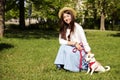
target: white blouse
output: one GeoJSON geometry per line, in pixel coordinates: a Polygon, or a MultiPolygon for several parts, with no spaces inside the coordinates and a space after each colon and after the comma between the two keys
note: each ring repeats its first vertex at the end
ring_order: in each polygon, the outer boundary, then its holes
{"type": "MultiPolygon", "coordinates": [[[[82,42],[86,52],[89,52],[91,49],[87,41],[83,28],[77,23],[75,23],[75,26],[74,33],[71,34],[70,39],[72,41],[80,43],[82,42]]],[[[67,46],[68,40],[68,36],[70,33],[70,29],[67,29],[66,34],[66,36],[67,40],[61,38],[61,35],[59,33],[59,43],[62,44],[66,44],[67,46]]]]}

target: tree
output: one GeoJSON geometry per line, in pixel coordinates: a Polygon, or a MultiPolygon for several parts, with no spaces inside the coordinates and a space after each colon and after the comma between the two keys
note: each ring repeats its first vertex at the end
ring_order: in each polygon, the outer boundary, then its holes
{"type": "Polygon", "coordinates": [[[0,37],[3,37],[4,29],[5,24],[4,23],[4,10],[5,0],[0,0],[0,37]]]}
{"type": "Polygon", "coordinates": [[[78,17],[81,17],[82,20],[81,23],[83,26],[85,19],[84,21],[85,17],[84,13],[85,7],[84,3],[86,3],[82,0],[78,0],[74,3],[76,3],[76,10],[79,14],[78,13],[78,17]]]}
{"type": "Polygon", "coordinates": [[[58,13],[59,9],[60,9],[65,6],[69,6],[74,8],[76,9],[78,13],[77,18],[78,16],[77,20],[82,22],[83,26],[90,29],[98,29],[100,25],[100,30],[103,30],[108,29],[108,24],[110,25],[108,21],[105,25],[106,21],[111,20],[111,25],[112,23],[114,27],[116,24],[116,20],[117,22],[120,18],[119,16],[120,12],[120,6],[119,0],[41,0],[11,0],[5,0],[7,1],[6,6],[8,7],[5,7],[7,18],[10,19],[12,17],[18,18],[18,14],[19,16],[20,27],[23,29],[25,28],[25,20],[26,14],[28,18],[28,6],[24,7],[24,1],[33,3],[32,4],[32,14],[30,14],[30,17],[34,17],[35,18],[39,21],[43,19],[46,21],[49,21],[51,25],[51,21],[53,21],[54,19],[55,23],[58,19],[58,13]],[[19,1],[18,6],[16,4],[16,1],[19,1]],[[19,6],[19,11],[18,13],[18,8],[19,6]],[[100,19],[100,23],[99,21],[100,19]]]}
{"type": "Polygon", "coordinates": [[[109,9],[108,5],[109,5],[111,1],[109,0],[87,0],[87,3],[86,3],[88,7],[89,11],[88,12],[89,14],[91,10],[91,14],[94,14],[92,16],[94,20],[94,24],[93,22],[94,26],[95,26],[97,18],[101,17],[100,18],[100,30],[105,30],[105,20],[110,12],[109,9]]]}
{"type": "Polygon", "coordinates": [[[19,12],[20,10],[19,17],[19,24],[21,29],[24,29],[25,27],[25,13],[24,0],[19,0],[19,12]]]}
{"type": "Polygon", "coordinates": [[[41,26],[43,23],[44,27],[55,29],[53,28],[57,27],[55,26],[57,23],[59,18],[58,17],[58,12],[62,7],[67,6],[72,6],[71,2],[72,4],[72,0],[41,0],[43,1],[39,0],[30,0],[28,1],[32,1],[33,5],[32,3],[32,15],[31,16],[37,19],[40,24],[41,22],[41,26]],[[48,24],[45,24],[46,23],[48,24]]]}
{"type": "Polygon", "coordinates": [[[109,12],[108,16],[110,16],[109,19],[111,24],[110,25],[112,30],[120,30],[120,26],[118,25],[120,25],[119,20],[120,22],[120,2],[119,4],[120,0],[112,0],[110,4],[109,5],[109,12]]]}
{"type": "Polygon", "coordinates": [[[6,21],[12,19],[10,18],[14,18],[18,19],[19,17],[19,8],[18,10],[19,4],[17,2],[19,1],[14,0],[10,1],[12,0],[6,0],[5,7],[5,19],[6,21]]]}
{"type": "Polygon", "coordinates": [[[100,26],[100,30],[104,31],[105,29],[105,14],[106,4],[106,0],[103,0],[101,4],[102,9],[101,10],[101,17],[100,26]]]}
{"type": "Polygon", "coordinates": [[[24,29],[25,27],[25,9],[24,4],[25,0],[11,0],[13,1],[9,0],[6,0],[5,10],[6,12],[6,20],[12,18],[19,18],[19,25],[21,29],[24,29]]]}

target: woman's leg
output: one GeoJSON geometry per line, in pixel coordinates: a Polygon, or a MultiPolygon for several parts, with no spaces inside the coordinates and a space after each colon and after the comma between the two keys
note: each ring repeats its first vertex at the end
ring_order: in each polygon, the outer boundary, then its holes
{"type": "Polygon", "coordinates": [[[76,51],[74,54],[73,50],[75,47],[70,46],[66,46],[65,49],[65,58],[64,69],[75,72],[79,72],[80,56],[79,51],[76,51]]]}
{"type": "Polygon", "coordinates": [[[56,67],[59,69],[63,68],[64,64],[64,59],[65,61],[64,57],[65,59],[65,51],[64,50],[66,45],[61,45],[58,51],[58,53],[55,60],[54,64],[56,64],[56,67]]]}
{"type": "MultiPolygon", "coordinates": [[[[75,47],[65,45],[61,45],[58,51],[58,53],[55,60],[54,64],[56,64],[57,68],[60,69],[64,67],[64,69],[75,72],[79,72],[80,70],[80,57],[81,59],[80,55],[80,51],[77,50],[74,54],[73,50],[75,47]]],[[[82,60],[82,67],[83,69],[87,69],[87,64],[84,59],[84,57],[86,54],[83,50],[82,52],[82,57],[83,55],[82,60]]]]}

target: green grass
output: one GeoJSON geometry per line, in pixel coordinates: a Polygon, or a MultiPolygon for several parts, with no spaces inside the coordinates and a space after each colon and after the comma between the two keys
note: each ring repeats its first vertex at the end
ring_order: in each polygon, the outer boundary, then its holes
{"type": "Polygon", "coordinates": [[[86,32],[87,39],[92,49],[92,51],[95,55],[96,59],[103,65],[108,65],[112,68],[111,69],[109,72],[101,73],[102,74],[94,73],[91,77],[88,73],[88,75],[84,74],[87,72],[80,72],[76,73],[72,72],[67,72],[63,70],[56,70],[56,68],[54,64],[54,61],[59,47],[58,38],[58,32],[54,31],[46,30],[23,30],[25,31],[17,30],[7,30],[5,33],[5,37],[1,39],[0,40],[0,80],[120,80],[120,57],[120,32],[110,31],[104,31],[88,30],[84,31],[86,32]]]}

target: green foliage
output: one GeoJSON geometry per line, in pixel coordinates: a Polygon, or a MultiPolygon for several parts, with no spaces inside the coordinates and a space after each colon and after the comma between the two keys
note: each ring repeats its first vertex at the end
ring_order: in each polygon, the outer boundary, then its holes
{"type": "MultiPolygon", "coordinates": [[[[105,18],[107,21],[106,25],[105,25],[108,30],[108,27],[112,25],[112,27],[116,28],[116,27],[113,26],[116,26],[115,23],[116,22],[118,27],[119,23],[118,22],[120,19],[120,5],[119,0],[79,0],[82,1],[82,5],[79,5],[80,10],[77,11],[78,13],[77,17],[77,21],[79,21],[79,23],[83,23],[81,24],[88,28],[95,29],[99,29],[100,22],[100,20],[98,24],[98,20],[100,19],[101,12],[104,11],[105,15],[105,18]],[[84,19],[88,19],[91,20],[92,17],[92,21],[86,22],[84,24],[84,21],[88,21],[84,19]],[[110,22],[111,20],[112,24],[110,22]]],[[[65,6],[69,6],[75,8],[76,8],[77,3],[78,5],[78,0],[26,0],[27,3],[25,7],[25,16],[26,18],[30,17],[38,19],[39,18],[48,20],[52,21],[55,20],[53,21],[58,21],[58,13],[59,9],[60,9],[65,6]],[[31,16],[28,16],[29,3],[32,3],[32,12],[31,16]]],[[[6,0],[6,4],[5,9],[6,13],[5,16],[5,20],[7,20],[11,18],[19,18],[19,9],[18,11],[19,5],[16,4],[16,0],[6,0]]],[[[117,28],[117,29],[114,30],[119,30],[117,26],[117,28]]]]}
{"type": "Polygon", "coordinates": [[[5,10],[6,12],[12,9],[16,9],[18,7],[16,3],[16,0],[11,0],[13,1],[9,0],[4,0],[6,1],[5,6],[5,10]]]}
{"type": "Polygon", "coordinates": [[[111,68],[112,69],[108,72],[103,73],[99,74],[100,73],[94,73],[91,77],[88,73],[88,75],[84,74],[86,73],[86,71],[78,72],[80,73],[67,72],[64,70],[57,70],[54,64],[54,61],[58,51],[60,44],[59,46],[58,39],[58,32],[49,30],[26,30],[22,31],[15,29],[11,29],[13,30],[7,30],[4,38],[0,39],[0,80],[120,80],[120,75],[119,77],[120,71],[119,72],[120,60],[119,56],[120,44],[119,45],[120,38],[120,32],[110,31],[104,31],[86,30],[86,35],[89,43],[92,49],[92,51],[95,55],[96,59],[104,66],[105,65],[109,65],[111,68]]]}
{"type": "Polygon", "coordinates": [[[12,18],[18,18],[19,16],[18,5],[16,4],[16,0],[11,0],[13,1],[10,0],[6,0],[5,7],[5,20],[8,20],[12,18]]]}
{"type": "Polygon", "coordinates": [[[12,18],[13,18],[17,19],[19,15],[19,11],[17,10],[12,9],[8,11],[7,11],[5,15],[5,19],[8,20],[12,18]]]}
{"type": "Polygon", "coordinates": [[[32,0],[33,4],[33,9],[34,7],[33,11],[34,9],[33,14],[34,17],[39,17],[37,16],[44,18],[46,18],[51,19],[49,18],[53,19],[56,19],[58,17],[57,14],[60,8],[64,6],[70,2],[70,0],[61,0],[63,1],[59,0],[44,0],[40,1],[36,0],[32,0]],[[46,6],[46,4],[47,4],[47,5],[46,6]]]}

